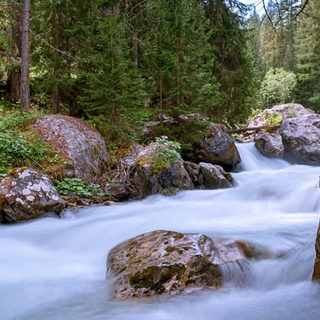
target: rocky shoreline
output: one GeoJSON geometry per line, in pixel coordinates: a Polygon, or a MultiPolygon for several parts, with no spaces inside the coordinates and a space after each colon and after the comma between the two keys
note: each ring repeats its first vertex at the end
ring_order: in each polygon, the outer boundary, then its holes
{"type": "MultiPolygon", "coordinates": [[[[241,159],[235,143],[225,131],[225,126],[211,123],[199,143],[192,145],[188,159],[184,160],[178,145],[162,137],[144,146],[133,143],[110,171],[110,161],[105,142],[98,132],[76,118],[52,115],[37,119],[29,128],[39,134],[66,160],[58,170],[63,177],[83,179],[87,183],[98,183],[102,196],[80,196],[73,191],[60,196],[52,181],[58,173],[48,169],[45,173],[30,167],[14,168],[0,182],[0,223],[11,223],[22,222],[50,215],[58,216],[67,208],[74,208],[95,205],[116,205],[142,199],[151,195],[160,194],[166,196],[172,196],[183,190],[233,188],[232,174],[226,170],[240,163],[241,159]]],[[[235,263],[241,265],[254,256],[249,244],[237,241],[225,242],[211,239],[203,235],[185,234],[159,230],[139,236],[115,247],[110,253],[108,259],[109,276],[114,280],[117,297],[139,297],[165,293],[176,294],[191,288],[209,287],[218,288],[223,285],[221,267],[225,264],[235,263]]],[[[298,105],[288,105],[276,106],[264,113],[268,115],[275,114],[281,118],[280,128],[274,131],[265,131],[238,136],[237,140],[253,141],[262,155],[273,158],[283,158],[294,163],[313,165],[320,165],[320,116],[298,105]]],[[[314,272],[313,280],[319,280],[319,266],[320,252],[318,231],[316,246],[317,255],[314,272]]],[[[265,124],[264,114],[259,114],[255,120],[265,124]]],[[[190,115],[181,120],[185,121],[198,115],[190,115]]]]}

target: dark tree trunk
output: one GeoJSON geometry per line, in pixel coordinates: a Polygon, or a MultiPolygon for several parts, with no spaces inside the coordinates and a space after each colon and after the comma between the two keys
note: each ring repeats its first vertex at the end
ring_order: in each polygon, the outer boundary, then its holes
{"type": "MultiPolygon", "coordinates": [[[[22,30],[21,26],[22,16],[22,11],[17,9],[16,2],[12,3],[12,8],[14,12],[15,16],[15,20],[12,24],[12,35],[11,50],[11,54],[12,58],[16,61],[21,61],[21,52],[22,30]]],[[[18,69],[10,70],[8,75],[10,86],[11,99],[16,101],[20,100],[20,92],[21,72],[21,68],[18,69]]]]}
{"type": "Polygon", "coordinates": [[[22,112],[27,110],[29,106],[30,102],[30,94],[29,71],[29,30],[30,8],[30,0],[23,0],[23,20],[22,37],[21,60],[21,83],[20,87],[21,105],[21,110],[22,112]]]}
{"type": "Polygon", "coordinates": [[[132,41],[134,50],[133,60],[137,65],[138,63],[138,47],[137,34],[134,34],[133,37],[132,41]]]}
{"type": "MultiPolygon", "coordinates": [[[[52,108],[52,113],[56,115],[59,111],[59,86],[55,85],[53,89],[52,108]]],[[[56,6],[55,13],[55,22],[56,32],[55,30],[56,49],[60,49],[60,34],[59,30],[60,22],[60,15],[57,7],[56,6]]],[[[57,68],[57,61],[59,57],[59,52],[55,51],[55,58],[54,77],[57,80],[59,76],[57,68]]]]}

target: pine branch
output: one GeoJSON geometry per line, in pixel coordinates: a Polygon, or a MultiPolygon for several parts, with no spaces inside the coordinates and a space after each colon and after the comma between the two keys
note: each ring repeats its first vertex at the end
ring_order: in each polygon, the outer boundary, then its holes
{"type": "Polygon", "coordinates": [[[64,55],[77,61],[79,61],[83,62],[83,60],[79,58],[73,56],[68,52],[60,50],[56,48],[49,43],[44,39],[39,36],[41,35],[39,35],[32,30],[30,29],[31,34],[37,38],[51,48],[56,51],[64,55]]]}
{"type": "Polygon", "coordinates": [[[305,9],[309,2],[309,0],[305,0],[305,1],[302,6],[298,13],[296,15],[293,19],[294,20],[296,20],[299,16],[302,12],[303,14],[304,9],[305,9]]]}

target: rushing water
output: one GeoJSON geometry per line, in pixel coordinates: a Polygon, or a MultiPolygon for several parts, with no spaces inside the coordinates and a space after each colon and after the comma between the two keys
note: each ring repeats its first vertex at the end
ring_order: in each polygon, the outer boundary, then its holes
{"type": "Polygon", "coordinates": [[[164,320],[189,320],[193,319],[228,320],[320,320],[320,286],[310,283],[315,255],[314,245],[319,216],[319,199],[318,182],[319,168],[299,165],[291,165],[284,161],[267,159],[260,155],[252,144],[238,145],[242,157],[241,172],[234,174],[236,185],[233,189],[182,192],[174,197],[153,196],[143,201],[114,207],[101,207],[84,209],[75,213],[67,212],[63,218],[44,218],[27,223],[0,227],[0,320],[111,320],[115,319],[164,320]],[[201,232],[213,238],[230,238],[249,241],[266,259],[251,262],[251,275],[243,287],[229,286],[219,291],[207,290],[172,297],[160,296],[155,298],[129,301],[117,301],[112,298],[112,287],[105,278],[107,254],[112,247],[125,240],[145,232],[160,229],[187,232],[201,232]]]}

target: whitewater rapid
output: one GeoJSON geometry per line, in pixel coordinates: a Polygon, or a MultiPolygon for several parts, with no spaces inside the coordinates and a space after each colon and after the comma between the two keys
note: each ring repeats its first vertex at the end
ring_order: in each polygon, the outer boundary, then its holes
{"type": "Polygon", "coordinates": [[[253,144],[238,144],[242,160],[238,173],[234,173],[235,187],[231,189],[192,191],[182,192],[173,197],[153,196],[141,201],[119,206],[88,208],[73,212],[67,211],[62,218],[44,218],[23,224],[0,226],[0,320],[114,320],[118,319],[161,320],[189,320],[193,319],[216,320],[320,320],[320,285],[310,283],[315,255],[314,245],[319,219],[319,167],[292,165],[282,160],[268,159],[260,155],[253,144]],[[106,279],[106,258],[112,247],[139,234],[158,229],[186,232],[199,232],[213,238],[228,238],[249,241],[266,259],[250,262],[252,274],[243,287],[229,286],[219,291],[208,290],[172,297],[161,296],[149,299],[126,301],[113,300],[111,284],[106,279]]]}

